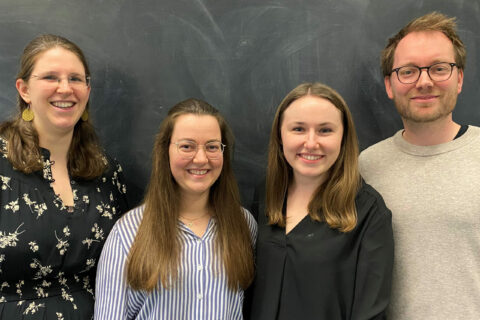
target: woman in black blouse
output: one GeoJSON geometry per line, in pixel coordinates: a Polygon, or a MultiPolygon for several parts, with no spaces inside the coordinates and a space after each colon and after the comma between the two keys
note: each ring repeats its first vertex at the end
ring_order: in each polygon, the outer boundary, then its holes
{"type": "Polygon", "coordinates": [[[252,288],[251,319],[303,319],[383,319],[389,301],[393,258],[393,242],[390,211],[386,207],[380,195],[371,187],[362,181],[357,168],[358,144],[352,117],[345,102],[335,90],[318,83],[307,83],[298,86],[288,94],[278,107],[271,133],[266,185],[257,191],[252,211],[258,216],[259,230],[256,255],[257,274],[252,288]]]}
{"type": "Polygon", "coordinates": [[[53,35],[42,35],[32,40],[26,47],[21,58],[21,64],[16,83],[19,113],[15,118],[0,125],[0,319],[91,319],[93,315],[95,274],[97,262],[104,242],[112,226],[122,213],[128,209],[125,195],[126,191],[121,168],[118,164],[104,154],[89,118],[90,73],[83,53],[75,44],[64,38],[53,35]]]}

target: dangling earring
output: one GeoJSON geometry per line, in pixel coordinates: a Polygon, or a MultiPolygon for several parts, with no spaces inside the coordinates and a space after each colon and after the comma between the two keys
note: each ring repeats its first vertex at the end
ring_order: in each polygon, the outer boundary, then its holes
{"type": "Polygon", "coordinates": [[[34,114],[32,110],[30,109],[30,105],[28,105],[28,107],[24,109],[21,116],[24,121],[29,122],[33,120],[34,118],[34,114]]]}
{"type": "Polygon", "coordinates": [[[87,121],[89,116],[88,111],[85,109],[81,116],[81,118],[83,121],[87,121]]]}

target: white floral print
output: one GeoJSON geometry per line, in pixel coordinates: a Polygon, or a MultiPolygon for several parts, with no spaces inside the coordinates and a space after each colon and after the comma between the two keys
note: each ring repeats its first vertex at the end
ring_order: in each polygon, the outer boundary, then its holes
{"type": "Polygon", "coordinates": [[[18,236],[23,233],[25,232],[25,230],[20,232],[18,230],[23,224],[22,222],[13,233],[9,232],[8,235],[6,231],[0,231],[0,248],[6,248],[7,246],[14,247],[16,246],[18,241],[19,241],[18,236]]]}
{"type": "Polygon", "coordinates": [[[18,201],[19,199],[12,201],[8,203],[5,207],[6,210],[10,210],[14,213],[18,211],[19,210],[19,206],[18,201]]]}
{"type": "Polygon", "coordinates": [[[48,151],[41,149],[43,170],[26,175],[13,168],[7,158],[7,143],[0,135],[0,276],[0,300],[2,311],[0,319],[16,319],[18,314],[23,314],[25,318],[36,320],[44,319],[46,310],[53,315],[52,319],[65,320],[68,314],[75,313],[75,318],[91,319],[93,314],[95,272],[98,259],[104,242],[111,228],[121,213],[126,212],[128,208],[125,194],[118,186],[124,186],[121,168],[112,159],[105,174],[90,181],[71,179],[74,207],[66,207],[52,188],[53,177],[51,169],[54,162],[50,160],[48,151]],[[11,276],[18,274],[19,267],[25,270],[20,278],[11,276]],[[85,294],[89,295],[91,299],[85,299],[85,294]]]}
{"type": "Polygon", "coordinates": [[[11,188],[9,184],[9,183],[11,179],[11,178],[1,175],[0,176],[0,180],[2,183],[1,188],[2,190],[6,190],[7,188],[11,190],[11,188]]]}

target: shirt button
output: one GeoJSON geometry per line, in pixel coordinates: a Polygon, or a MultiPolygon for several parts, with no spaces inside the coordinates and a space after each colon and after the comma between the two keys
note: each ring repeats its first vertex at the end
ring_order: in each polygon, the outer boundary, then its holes
{"type": "Polygon", "coordinates": [[[197,295],[197,299],[199,299],[199,300],[203,298],[203,294],[199,293],[197,295]]]}
{"type": "Polygon", "coordinates": [[[201,265],[197,265],[197,271],[199,271],[203,270],[203,266],[201,265]]]}

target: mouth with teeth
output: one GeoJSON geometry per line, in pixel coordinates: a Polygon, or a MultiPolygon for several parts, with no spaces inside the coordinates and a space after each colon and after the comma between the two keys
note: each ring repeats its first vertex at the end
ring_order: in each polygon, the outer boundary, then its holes
{"type": "Polygon", "coordinates": [[[190,174],[197,175],[204,175],[210,170],[204,169],[190,169],[188,170],[187,170],[190,174]]]}
{"type": "Polygon", "coordinates": [[[315,161],[320,159],[324,157],[323,155],[317,155],[307,154],[303,154],[299,153],[301,154],[297,154],[297,156],[303,159],[310,161],[315,161]]]}
{"type": "Polygon", "coordinates": [[[57,108],[66,109],[73,107],[75,104],[74,102],[62,101],[55,101],[50,103],[51,105],[57,108]]]}

